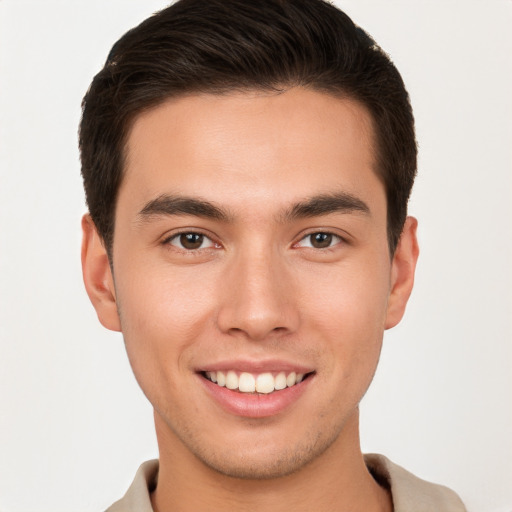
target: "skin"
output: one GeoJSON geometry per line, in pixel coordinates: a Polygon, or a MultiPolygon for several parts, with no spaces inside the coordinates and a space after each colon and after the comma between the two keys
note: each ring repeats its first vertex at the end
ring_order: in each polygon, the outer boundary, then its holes
{"type": "Polygon", "coordinates": [[[359,446],[358,405],[373,377],[381,350],[383,331],[399,323],[412,288],[417,255],[416,220],[408,217],[399,245],[392,257],[387,243],[385,191],[374,167],[372,120],[364,107],[353,101],[297,87],[280,94],[253,92],[218,95],[193,95],[173,99],[137,117],[127,140],[127,162],[116,211],[112,267],[89,215],[83,218],[84,241],[82,255],[85,285],[103,326],[123,332],[127,352],[137,380],[153,406],[160,454],[159,482],[152,499],[155,510],[290,510],[392,510],[390,497],[367,472],[359,446]],[[313,370],[300,397],[279,413],[264,418],[248,418],[227,412],[206,392],[198,370],[228,360],[265,361],[278,359],[313,370]],[[217,217],[150,208],[164,194],[209,202],[223,213],[217,217]],[[358,201],[367,210],[344,207],[306,215],[290,215],[296,205],[333,194],[358,201]],[[179,233],[197,233],[206,236],[197,250],[183,247],[179,233]],[[327,246],[315,245],[314,233],[327,233],[327,246]]]}

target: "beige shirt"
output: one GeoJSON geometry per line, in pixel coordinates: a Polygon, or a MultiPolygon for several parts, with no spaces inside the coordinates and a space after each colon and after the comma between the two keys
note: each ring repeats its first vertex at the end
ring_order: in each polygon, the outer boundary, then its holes
{"type": "MultiPolygon", "coordinates": [[[[418,478],[382,455],[368,454],[365,458],[366,465],[374,477],[380,484],[389,488],[391,492],[394,506],[394,512],[466,512],[466,508],[456,493],[446,487],[428,482],[418,478]]],[[[106,512],[153,512],[150,499],[150,492],[155,488],[158,471],[158,460],[152,460],[141,465],[132,484],[123,498],[112,505],[106,512]]]]}

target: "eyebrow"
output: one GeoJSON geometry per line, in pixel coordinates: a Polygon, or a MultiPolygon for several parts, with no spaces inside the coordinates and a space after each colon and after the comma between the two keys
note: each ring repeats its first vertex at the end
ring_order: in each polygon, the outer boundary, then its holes
{"type": "Polygon", "coordinates": [[[202,199],[183,196],[175,196],[164,194],[147,203],[138,214],[139,220],[150,220],[151,217],[159,216],[182,215],[188,215],[224,221],[228,221],[231,217],[226,211],[210,202],[202,199]]]}
{"type": "Polygon", "coordinates": [[[366,203],[357,197],[351,194],[341,192],[339,193],[317,195],[293,205],[290,209],[284,212],[284,219],[291,220],[320,216],[335,213],[348,213],[359,212],[370,216],[370,209],[366,203]]]}
{"type": "MultiPolygon", "coordinates": [[[[207,200],[185,196],[176,196],[164,194],[147,203],[139,212],[138,217],[141,221],[147,221],[156,216],[188,215],[228,222],[234,218],[228,211],[207,200]]],[[[290,221],[305,218],[315,217],[335,213],[349,213],[358,212],[369,215],[370,209],[366,203],[352,194],[340,192],[340,193],[317,195],[294,204],[280,215],[281,221],[290,221]]]]}

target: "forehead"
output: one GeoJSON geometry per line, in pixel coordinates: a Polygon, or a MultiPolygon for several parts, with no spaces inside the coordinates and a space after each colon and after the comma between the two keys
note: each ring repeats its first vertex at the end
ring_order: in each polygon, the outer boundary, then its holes
{"type": "Polygon", "coordinates": [[[136,118],[128,135],[125,172],[119,195],[127,188],[140,196],[140,201],[146,201],[162,193],[194,194],[225,202],[243,204],[248,197],[283,201],[304,193],[309,186],[314,192],[329,193],[334,186],[355,194],[366,185],[369,177],[375,179],[374,137],[371,117],[364,106],[353,100],[302,88],[295,88],[279,94],[256,91],[218,95],[210,94],[189,95],[171,99],[136,118]]]}

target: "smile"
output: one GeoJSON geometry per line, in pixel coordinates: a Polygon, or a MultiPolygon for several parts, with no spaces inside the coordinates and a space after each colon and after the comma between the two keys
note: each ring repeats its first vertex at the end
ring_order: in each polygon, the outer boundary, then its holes
{"type": "Polygon", "coordinates": [[[241,393],[251,393],[268,394],[288,388],[292,387],[304,380],[305,374],[293,372],[286,373],[282,372],[275,374],[269,372],[254,374],[246,372],[238,373],[232,370],[228,371],[208,371],[203,373],[204,377],[221,387],[225,387],[233,391],[238,391],[241,393]]]}
{"type": "Polygon", "coordinates": [[[229,362],[217,363],[217,368],[207,367],[196,372],[199,377],[208,396],[226,412],[235,416],[249,418],[263,418],[277,415],[292,407],[314,386],[316,371],[310,367],[292,364],[285,361],[271,360],[255,362],[238,360],[229,362]]]}

